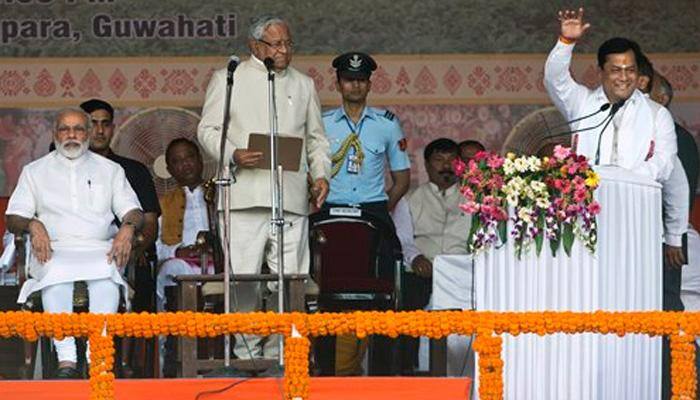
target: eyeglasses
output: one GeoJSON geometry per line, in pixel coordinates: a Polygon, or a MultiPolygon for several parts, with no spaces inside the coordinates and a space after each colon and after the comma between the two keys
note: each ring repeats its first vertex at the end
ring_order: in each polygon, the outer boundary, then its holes
{"type": "Polygon", "coordinates": [[[293,49],[294,45],[294,44],[291,40],[281,41],[277,41],[273,43],[271,43],[267,41],[262,39],[258,39],[258,41],[268,46],[276,51],[280,51],[284,48],[288,49],[289,50],[293,49]]]}
{"type": "Polygon", "coordinates": [[[65,134],[66,134],[72,131],[77,133],[78,134],[82,134],[86,132],[87,130],[85,125],[77,125],[73,126],[63,125],[59,125],[57,128],[58,133],[65,134]]]}

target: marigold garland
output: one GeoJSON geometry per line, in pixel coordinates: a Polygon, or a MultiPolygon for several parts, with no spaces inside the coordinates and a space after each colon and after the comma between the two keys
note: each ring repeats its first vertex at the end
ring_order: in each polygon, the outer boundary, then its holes
{"type": "Polygon", "coordinates": [[[310,381],[309,372],[309,357],[310,341],[305,337],[287,337],[285,340],[284,350],[285,372],[285,398],[289,400],[308,399],[310,381]]]}
{"type": "Polygon", "coordinates": [[[285,395],[287,399],[307,399],[309,392],[308,359],[310,337],[329,335],[353,334],[359,337],[375,334],[381,334],[395,337],[402,335],[439,338],[452,334],[470,335],[476,333],[474,347],[479,356],[480,385],[479,394],[482,399],[501,399],[503,394],[503,361],[500,357],[502,344],[501,334],[535,333],[542,336],[557,333],[577,334],[586,332],[604,334],[644,334],[652,336],[669,336],[671,341],[673,399],[696,399],[696,382],[694,337],[700,336],[700,312],[612,312],[600,311],[588,313],[560,312],[503,312],[444,311],[325,313],[312,314],[296,313],[279,314],[273,313],[217,314],[187,312],[151,314],[50,314],[10,311],[0,313],[0,337],[18,336],[33,342],[40,336],[62,338],[66,336],[89,337],[91,353],[90,383],[92,399],[114,399],[114,351],[112,337],[117,336],[150,337],[161,335],[172,335],[194,337],[210,337],[224,334],[245,333],[262,335],[281,334],[285,336],[286,375],[285,380],[285,395]],[[292,337],[292,326],[296,327],[302,337],[292,337]]]}
{"type": "Polygon", "coordinates": [[[501,358],[502,344],[502,338],[499,336],[493,336],[491,332],[487,331],[479,331],[474,341],[474,350],[479,356],[478,369],[479,367],[479,398],[486,400],[497,400],[503,398],[503,362],[501,358]]]}

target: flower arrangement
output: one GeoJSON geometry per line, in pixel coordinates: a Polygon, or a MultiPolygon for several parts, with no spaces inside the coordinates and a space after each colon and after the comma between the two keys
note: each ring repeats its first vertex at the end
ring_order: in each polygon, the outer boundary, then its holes
{"type": "Polygon", "coordinates": [[[589,166],[586,157],[574,153],[568,148],[556,145],[553,157],[515,156],[512,152],[503,157],[494,153],[480,152],[466,163],[457,159],[453,165],[455,174],[461,178],[462,185],[460,191],[466,201],[459,206],[464,212],[473,215],[468,240],[468,252],[477,254],[491,246],[506,243],[509,235],[514,241],[515,252],[518,258],[527,252],[534,243],[538,256],[543,248],[544,239],[548,239],[553,257],[561,246],[569,256],[576,237],[592,254],[595,250],[597,241],[596,215],[600,212],[600,205],[594,200],[593,193],[598,186],[599,177],[589,166]],[[508,233],[509,220],[513,223],[508,233]]]}
{"type": "Polygon", "coordinates": [[[479,367],[480,374],[479,397],[483,399],[500,399],[503,395],[503,362],[501,358],[502,339],[499,335],[506,333],[516,336],[522,334],[550,335],[556,333],[578,334],[587,332],[602,334],[641,334],[670,337],[671,345],[672,394],[674,399],[696,399],[696,378],[694,337],[700,335],[700,313],[651,311],[641,312],[498,312],[442,311],[326,313],[309,314],[299,313],[278,314],[272,313],[216,314],[186,312],[151,314],[51,314],[9,311],[0,313],[0,338],[18,336],[34,342],[39,336],[59,337],[70,336],[89,336],[91,348],[90,383],[92,399],[110,400],[114,398],[114,375],[112,371],[114,362],[113,336],[152,337],[158,335],[177,335],[202,337],[236,333],[268,334],[276,333],[285,335],[285,399],[308,399],[310,383],[308,372],[309,337],[329,335],[354,334],[360,337],[371,334],[425,336],[439,338],[452,334],[470,335],[476,333],[474,348],[479,354],[479,367]],[[295,335],[293,327],[299,331],[295,335]]]}

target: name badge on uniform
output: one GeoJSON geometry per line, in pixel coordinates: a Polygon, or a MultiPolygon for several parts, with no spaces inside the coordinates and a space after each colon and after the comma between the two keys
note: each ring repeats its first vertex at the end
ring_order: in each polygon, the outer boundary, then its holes
{"type": "Polygon", "coordinates": [[[353,153],[348,155],[347,169],[347,173],[352,174],[357,174],[360,172],[360,168],[361,166],[358,159],[357,155],[353,152],[353,153]]]}

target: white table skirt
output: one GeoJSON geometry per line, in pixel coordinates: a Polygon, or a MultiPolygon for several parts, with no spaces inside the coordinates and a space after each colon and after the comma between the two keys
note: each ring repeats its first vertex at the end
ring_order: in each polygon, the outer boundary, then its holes
{"type": "MultiPolygon", "coordinates": [[[[659,185],[645,178],[614,167],[601,167],[601,184],[595,195],[602,207],[598,220],[598,245],[596,255],[591,255],[577,240],[568,258],[561,247],[555,259],[546,242],[540,257],[535,256],[534,246],[530,253],[517,260],[512,241],[499,249],[493,249],[478,256],[475,263],[476,306],[478,310],[505,311],[529,311],[564,310],[585,312],[599,310],[660,310],[662,306],[662,244],[661,194],[659,185]]],[[[643,335],[628,335],[623,338],[612,335],[583,334],[579,335],[558,334],[544,337],[530,334],[517,336],[504,335],[504,394],[506,399],[658,399],[660,395],[660,366],[661,340],[643,335]]]]}

